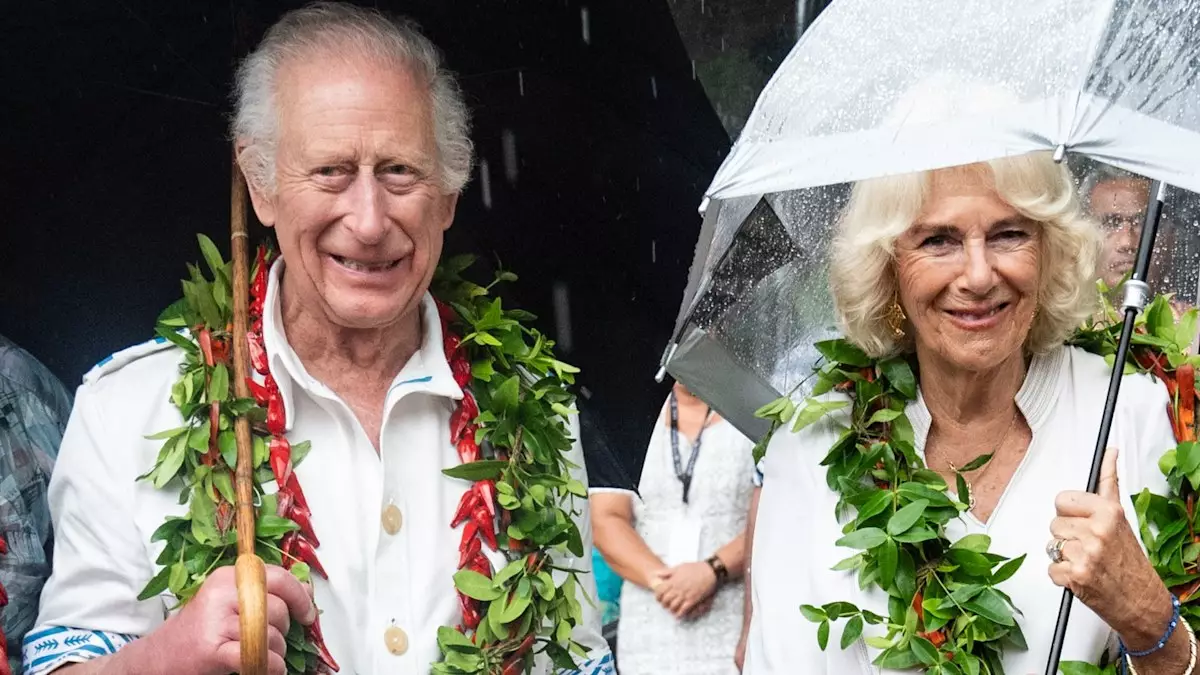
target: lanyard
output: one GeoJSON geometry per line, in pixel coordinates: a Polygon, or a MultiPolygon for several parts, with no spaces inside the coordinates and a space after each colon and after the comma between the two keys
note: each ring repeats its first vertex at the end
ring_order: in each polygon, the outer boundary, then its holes
{"type": "Polygon", "coordinates": [[[711,413],[711,407],[707,408],[704,420],[696,437],[686,469],[682,467],[682,460],[679,448],[678,407],[675,392],[671,391],[669,399],[670,403],[671,440],[673,459],[676,476],[682,484],[682,497],[683,503],[687,504],[695,466],[701,446],[703,434],[711,413]]]}

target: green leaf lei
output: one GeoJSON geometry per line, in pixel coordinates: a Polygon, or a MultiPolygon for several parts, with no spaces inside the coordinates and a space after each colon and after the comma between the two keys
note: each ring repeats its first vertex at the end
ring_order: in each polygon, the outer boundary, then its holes
{"type": "MultiPolygon", "coordinates": [[[[1010,560],[989,551],[990,537],[975,534],[951,543],[945,536],[945,525],[968,508],[970,497],[961,473],[980,468],[991,456],[981,456],[959,470],[955,498],[939,475],[927,469],[914,449],[912,427],[903,411],[917,395],[913,364],[908,358],[872,359],[846,340],[831,340],[816,344],[823,358],[812,395],[800,409],[786,396],[764,406],[755,414],[771,421],[770,431],[753,450],[757,463],[775,431],[787,424],[796,432],[849,405],[848,424],[820,464],[827,467],[827,485],[839,495],[837,514],[855,512],[836,545],[860,551],[835,565],[834,570],[857,571],[860,588],[879,587],[889,595],[888,616],[882,617],[845,602],[799,608],[806,618],[818,624],[818,644],[825,650],[833,621],[847,619],[839,643],[844,650],[860,638],[865,624],[886,624],[886,638],[867,638],[868,644],[883,651],[873,663],[891,669],[915,669],[937,675],[1001,675],[1004,648],[1027,648],[1010,598],[997,587],[1015,573],[1026,556],[1010,560]],[[848,396],[848,401],[825,396],[832,391],[848,396]]],[[[1150,561],[1168,588],[1181,599],[1183,616],[1194,629],[1200,627],[1200,533],[1196,486],[1200,484],[1200,447],[1195,409],[1200,403],[1195,374],[1200,357],[1187,353],[1197,334],[1198,312],[1193,308],[1175,319],[1168,296],[1157,296],[1139,318],[1124,372],[1150,374],[1166,386],[1172,402],[1169,411],[1178,446],[1166,452],[1159,463],[1171,489],[1166,497],[1144,490],[1134,499],[1140,530],[1150,561]]],[[[1108,291],[1101,283],[1103,310],[1079,329],[1067,342],[1114,362],[1122,319],[1107,299],[1108,291]]],[[[1063,661],[1059,670],[1066,675],[1113,675],[1118,671],[1105,653],[1098,664],[1063,661]]]]}
{"type": "MultiPolygon", "coordinates": [[[[516,280],[511,272],[501,272],[487,288],[467,281],[460,276],[474,259],[460,255],[439,267],[432,289],[447,327],[462,334],[461,342],[448,331],[446,348],[468,372],[456,372],[478,403],[479,413],[463,419],[480,459],[445,470],[446,475],[472,483],[462,501],[488,510],[469,519],[467,528],[478,528],[479,536],[494,541],[509,562],[493,576],[489,568],[462,568],[453,579],[467,625],[440,627],[437,639],[443,658],[430,668],[440,674],[507,675],[531,672],[535,654],[545,652],[559,668],[575,669],[571,653],[583,656],[587,650],[571,639],[572,629],[582,621],[582,609],[576,597],[577,572],[553,562],[562,551],[583,555],[581,535],[573,520],[575,498],[586,498],[586,487],[569,473],[575,466],[564,457],[572,446],[567,424],[575,397],[567,390],[577,369],[553,357],[553,342],[526,324],[536,317],[519,310],[507,310],[490,293],[496,283],[516,280]],[[495,496],[489,507],[471,494],[495,496]]],[[[252,423],[255,493],[261,504],[256,525],[256,553],[268,564],[285,566],[304,581],[320,564],[288,550],[287,537],[312,525],[276,515],[277,494],[267,494],[263,486],[275,482],[267,409],[253,398],[235,398],[231,384],[232,269],[209,238],[198,236],[210,276],[206,277],[197,265],[188,265],[189,278],[182,282],[184,298],[168,307],[157,320],[156,334],[184,350],[180,374],[171,391],[171,402],[180,410],[182,425],[147,437],[164,442],[153,468],[140,478],[160,489],[177,488],[188,514],[169,518],[151,537],[165,545],[156,562],[161,568],[138,597],[144,600],[169,591],[182,605],[192,599],[212,570],[236,561],[233,473],[237,458],[232,419],[245,415],[252,423]]],[[[307,630],[297,622],[286,635],[288,675],[307,675],[332,668],[318,631],[307,630]]],[[[479,554],[473,529],[463,539],[463,561],[479,554]]],[[[291,444],[291,465],[298,465],[310,449],[307,442],[291,444]]],[[[266,279],[263,257],[251,276],[266,279]]]]}

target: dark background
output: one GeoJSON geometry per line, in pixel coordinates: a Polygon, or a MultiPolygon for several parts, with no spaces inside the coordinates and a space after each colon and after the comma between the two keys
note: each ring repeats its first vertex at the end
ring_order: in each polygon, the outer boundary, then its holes
{"type": "MultiPolygon", "coordinates": [[[[478,166],[462,199],[445,250],[497,258],[522,278],[505,293],[506,303],[534,311],[566,360],[581,366],[582,406],[618,455],[639,454],[667,390],[652,379],[679,306],[700,223],[697,211],[704,190],[750,110],[754,98],[820,3],[785,0],[415,0],[369,3],[419,20],[459,74],[473,112],[478,166]]],[[[44,0],[7,5],[0,20],[0,108],[5,114],[0,139],[0,332],[34,353],[73,390],[89,367],[110,353],[150,338],[156,313],[179,296],[185,262],[199,260],[194,233],[205,232],[227,250],[229,189],[228,94],[237,45],[252,45],[279,15],[298,2],[163,2],[159,0],[44,0]]],[[[609,475],[589,461],[598,483],[621,483],[621,472],[609,475]]]]}

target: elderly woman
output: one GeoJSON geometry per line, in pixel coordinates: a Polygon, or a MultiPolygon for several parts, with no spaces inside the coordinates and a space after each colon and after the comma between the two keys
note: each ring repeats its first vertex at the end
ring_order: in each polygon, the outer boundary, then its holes
{"type": "MultiPolygon", "coordinates": [[[[1185,625],[1172,630],[1173,600],[1142,551],[1131,496],[1146,488],[1162,493],[1167,488],[1156,461],[1175,444],[1165,411],[1165,388],[1144,376],[1127,376],[1123,382],[1099,494],[1083,492],[1111,371],[1103,359],[1062,343],[1094,306],[1093,282],[1100,245],[1096,225],[1083,218],[1069,173],[1042,153],[945,170],[865,181],[856,186],[840,223],[831,266],[836,307],[847,338],[872,357],[907,356],[918,374],[919,392],[905,408],[922,462],[954,486],[959,468],[988,453],[992,460],[963,474],[972,495],[970,508],[945,526],[950,542],[975,533],[991,537],[991,551],[1009,557],[1028,556],[1016,574],[996,587],[1012,599],[1028,648],[1006,644],[1001,664],[1009,675],[1044,671],[1063,585],[1078,595],[1066,637],[1063,660],[1095,661],[1115,636],[1126,646],[1138,674],[1176,675],[1189,672],[1195,642],[1185,625]]],[[[920,671],[882,669],[872,663],[881,653],[867,638],[887,636],[883,626],[870,626],[843,651],[835,625],[826,651],[818,647],[818,626],[801,615],[800,606],[846,601],[887,618],[889,598],[876,581],[861,589],[855,572],[830,569],[856,551],[835,545],[854,511],[836,512],[839,496],[828,487],[822,462],[844,426],[848,408],[794,434],[783,427],[768,447],[752,557],[753,614],[744,672],[842,675],[920,671]]],[[[902,618],[912,597],[898,599],[902,618]]]]}

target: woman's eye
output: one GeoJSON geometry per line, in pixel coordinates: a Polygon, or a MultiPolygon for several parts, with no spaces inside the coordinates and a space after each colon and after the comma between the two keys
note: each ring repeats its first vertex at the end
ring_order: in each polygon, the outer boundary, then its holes
{"type": "Polygon", "coordinates": [[[992,236],[995,241],[1005,244],[1017,244],[1026,241],[1031,236],[1028,232],[1021,230],[1004,230],[992,236]]]}
{"type": "Polygon", "coordinates": [[[950,237],[946,235],[936,235],[925,238],[920,245],[923,248],[942,248],[951,244],[952,242],[950,237]]]}

